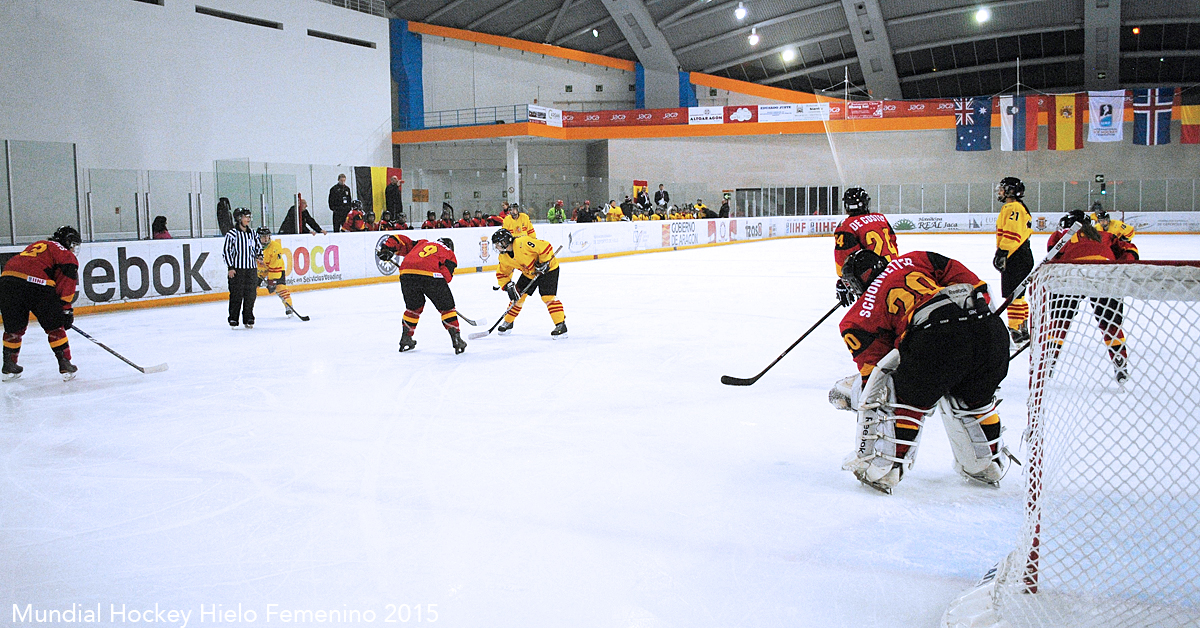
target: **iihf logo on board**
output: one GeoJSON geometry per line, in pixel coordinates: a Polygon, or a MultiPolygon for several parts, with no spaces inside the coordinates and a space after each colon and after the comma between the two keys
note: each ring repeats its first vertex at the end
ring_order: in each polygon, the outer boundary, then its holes
{"type": "Polygon", "coordinates": [[[390,275],[396,272],[398,265],[394,260],[384,261],[379,258],[378,253],[381,249],[383,243],[390,236],[384,235],[377,242],[374,248],[376,254],[374,257],[376,265],[382,275],[390,275]]]}

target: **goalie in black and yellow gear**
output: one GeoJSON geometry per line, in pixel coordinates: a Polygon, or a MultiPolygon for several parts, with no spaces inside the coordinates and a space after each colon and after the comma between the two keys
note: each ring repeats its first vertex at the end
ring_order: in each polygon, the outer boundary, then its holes
{"type": "Polygon", "coordinates": [[[507,229],[501,229],[494,233],[491,239],[499,253],[499,263],[496,274],[498,284],[494,289],[504,289],[512,302],[498,329],[498,334],[505,335],[511,331],[529,292],[530,285],[536,281],[536,287],[555,325],[550,335],[556,339],[565,338],[567,333],[563,306],[556,296],[559,277],[559,264],[552,245],[548,242],[527,236],[515,237],[507,229]],[[520,275],[514,283],[512,276],[514,271],[520,271],[520,275]]]}
{"type": "Polygon", "coordinates": [[[284,305],[286,315],[290,317],[294,314],[290,292],[286,285],[285,275],[285,266],[281,241],[272,238],[270,230],[265,227],[259,227],[256,232],[263,249],[262,255],[258,260],[257,274],[261,286],[264,282],[268,293],[278,295],[284,305]]]}

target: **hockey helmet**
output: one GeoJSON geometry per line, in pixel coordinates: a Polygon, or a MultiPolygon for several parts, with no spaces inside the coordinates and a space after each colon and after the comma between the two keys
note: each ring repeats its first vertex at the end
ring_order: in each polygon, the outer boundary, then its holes
{"type": "Polygon", "coordinates": [[[81,236],[76,228],[68,225],[58,227],[50,239],[50,240],[59,244],[65,248],[74,251],[81,243],[81,236]]]}
{"type": "Polygon", "coordinates": [[[427,219],[430,220],[435,220],[436,218],[436,213],[431,210],[427,212],[427,219]]]}
{"type": "Polygon", "coordinates": [[[376,218],[374,211],[370,209],[367,209],[364,215],[364,220],[367,222],[374,222],[376,218]]]}
{"type": "Polygon", "coordinates": [[[854,216],[869,213],[869,206],[871,198],[864,189],[857,187],[847,188],[844,193],[842,199],[844,211],[848,215],[854,216]]]}
{"type": "Polygon", "coordinates": [[[511,232],[506,229],[502,228],[495,231],[491,237],[491,241],[496,248],[500,250],[506,249],[514,243],[515,239],[511,232]]]}
{"type": "Polygon", "coordinates": [[[268,242],[271,238],[271,230],[265,226],[261,226],[256,229],[256,233],[257,237],[261,240],[265,237],[268,242]]]}
{"type": "Polygon", "coordinates": [[[508,206],[507,211],[513,214],[519,214],[521,210],[519,203],[513,202],[508,206]]]}
{"type": "Polygon", "coordinates": [[[1092,223],[1090,219],[1083,210],[1076,209],[1069,212],[1061,218],[1059,224],[1062,229],[1069,229],[1073,224],[1078,223],[1084,226],[1088,226],[1092,223]]]}
{"type": "Polygon", "coordinates": [[[362,210],[363,204],[361,200],[356,199],[352,201],[351,206],[352,210],[362,210]]]}
{"type": "Polygon", "coordinates": [[[239,220],[244,216],[249,218],[252,214],[251,210],[247,208],[242,207],[236,209],[233,213],[233,217],[235,222],[239,220]]]}
{"type": "Polygon", "coordinates": [[[1102,205],[1099,201],[1095,201],[1092,206],[1091,209],[1097,221],[1106,221],[1110,219],[1110,217],[1107,211],[1103,209],[1102,205]]]}
{"type": "Polygon", "coordinates": [[[1019,178],[1013,177],[1005,177],[996,185],[996,191],[998,200],[1003,200],[1009,197],[1019,199],[1023,198],[1025,191],[1025,185],[1019,178]]]}
{"type": "Polygon", "coordinates": [[[452,240],[447,237],[443,237],[436,240],[439,243],[443,245],[452,252],[454,251],[454,244],[452,240]]]}
{"type": "Polygon", "coordinates": [[[851,254],[843,265],[842,270],[842,281],[855,296],[861,296],[871,284],[888,265],[888,260],[868,249],[861,249],[851,254]]]}

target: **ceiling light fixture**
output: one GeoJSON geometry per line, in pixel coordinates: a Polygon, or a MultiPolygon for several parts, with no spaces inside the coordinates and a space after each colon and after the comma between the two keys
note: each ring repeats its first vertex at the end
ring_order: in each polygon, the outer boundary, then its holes
{"type": "Polygon", "coordinates": [[[757,34],[756,27],[752,27],[752,31],[748,38],[749,43],[751,46],[755,46],[760,42],[760,38],[757,34]]]}
{"type": "Polygon", "coordinates": [[[1133,27],[1132,32],[1132,34],[1137,35],[1141,34],[1140,33],[1140,28],[1138,27],[1133,27]]]}
{"type": "Polygon", "coordinates": [[[734,12],[735,18],[739,21],[743,20],[747,15],[747,11],[745,7],[743,2],[740,2],[734,12]]]}
{"type": "Polygon", "coordinates": [[[989,8],[985,7],[981,7],[975,12],[974,17],[977,23],[982,24],[990,20],[991,16],[991,12],[989,8]]]}
{"type": "Polygon", "coordinates": [[[591,32],[594,38],[598,38],[599,33],[597,29],[592,29],[592,31],[591,32]]]}
{"type": "Polygon", "coordinates": [[[782,50],[781,56],[784,62],[789,62],[793,61],[796,57],[796,50],[789,48],[782,50]]]}

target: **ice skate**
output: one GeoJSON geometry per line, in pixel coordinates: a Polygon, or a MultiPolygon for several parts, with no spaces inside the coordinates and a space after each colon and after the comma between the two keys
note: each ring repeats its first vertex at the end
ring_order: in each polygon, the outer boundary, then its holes
{"type": "Polygon", "coordinates": [[[452,328],[449,332],[454,350],[456,355],[464,352],[468,344],[463,340],[459,331],[452,328]]]}
{"type": "Polygon", "coordinates": [[[0,369],[2,376],[0,379],[5,382],[12,381],[20,378],[24,368],[14,362],[4,361],[2,369],[0,369]]]}
{"type": "Polygon", "coordinates": [[[567,338],[568,331],[564,321],[557,324],[550,334],[554,339],[562,339],[567,338]]]}
{"type": "Polygon", "coordinates": [[[514,323],[505,321],[500,324],[496,332],[500,335],[508,335],[514,327],[514,323]]]}
{"type": "Polygon", "coordinates": [[[58,356],[58,363],[61,376],[62,374],[63,381],[69,381],[75,378],[78,368],[73,364],[64,356],[58,356]]]}
{"type": "Polygon", "coordinates": [[[399,352],[405,352],[411,350],[416,346],[416,342],[409,333],[408,330],[404,330],[399,342],[399,352]]]}

